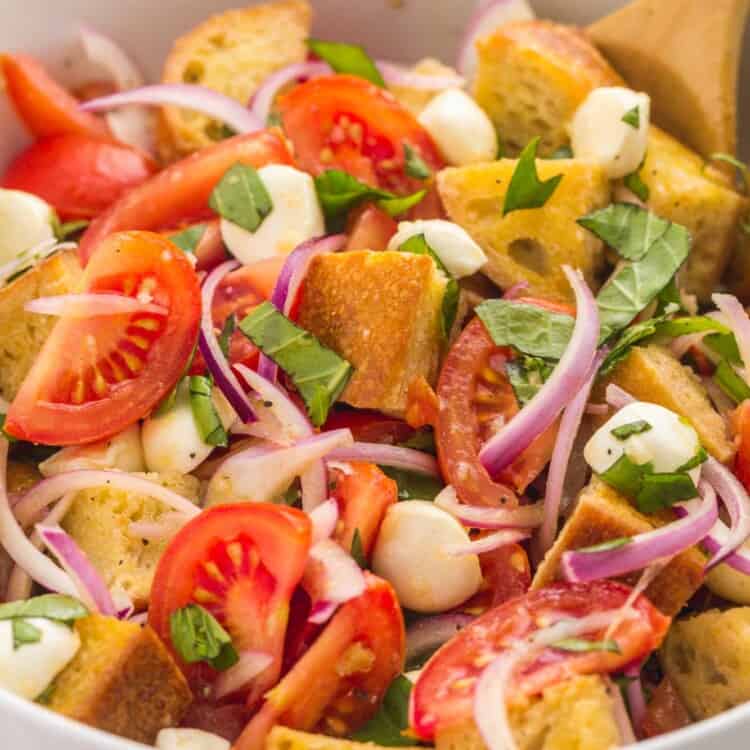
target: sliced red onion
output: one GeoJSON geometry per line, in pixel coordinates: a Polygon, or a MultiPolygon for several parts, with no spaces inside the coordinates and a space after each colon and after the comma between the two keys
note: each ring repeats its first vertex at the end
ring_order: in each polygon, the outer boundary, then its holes
{"type": "Polygon", "coordinates": [[[148,612],[142,612],[131,616],[129,619],[129,622],[143,626],[147,625],[148,619],[148,612]]]}
{"type": "Polygon", "coordinates": [[[625,390],[614,384],[609,384],[606,389],[605,396],[607,403],[617,409],[622,408],[635,401],[636,399],[628,393],[625,390]]]}
{"type": "Polygon", "coordinates": [[[138,521],[130,523],[128,527],[128,532],[130,536],[143,539],[150,541],[159,541],[173,537],[191,518],[182,513],[178,512],[170,512],[162,515],[158,521],[138,521]]]}
{"type": "Polygon", "coordinates": [[[543,520],[544,509],[542,502],[511,508],[495,508],[471,506],[459,502],[455,489],[449,484],[435,497],[434,504],[452,515],[465,526],[477,529],[532,528],[539,526],[543,520]]]}
{"type": "Polygon", "coordinates": [[[475,619],[472,615],[453,613],[419,619],[406,630],[406,649],[405,662],[408,664],[434,651],[448,641],[467,625],[475,619]]]}
{"type": "Polygon", "coordinates": [[[687,505],[687,517],[651,531],[634,536],[630,542],[614,549],[595,551],[566,551],[561,558],[561,570],[566,580],[576,582],[587,582],[600,579],[617,577],[636,570],[644,569],[658,560],[676,555],[697,544],[708,534],[718,518],[718,506],[714,490],[707,482],[701,481],[698,488],[702,498],[698,505],[687,505]]]}
{"type": "MultiPolygon", "coordinates": [[[[714,555],[726,546],[729,535],[729,530],[720,519],[701,543],[708,553],[714,555]]],[[[724,563],[737,571],[746,575],[750,575],[750,551],[743,546],[737,549],[724,559],[724,563]]]]}
{"type": "Polygon", "coordinates": [[[513,285],[505,291],[502,298],[506,300],[515,300],[527,293],[530,284],[526,281],[522,281],[513,285]]]}
{"type": "Polygon", "coordinates": [[[213,300],[216,289],[224,277],[241,265],[235,260],[228,260],[211,271],[203,282],[202,291],[202,311],[199,338],[199,349],[215,382],[243,423],[255,421],[255,415],[250,402],[225,357],[218,342],[213,324],[212,311],[213,300]]]}
{"type": "Polygon", "coordinates": [[[6,283],[9,278],[28,266],[32,266],[40,261],[56,252],[69,249],[74,249],[77,247],[76,243],[68,242],[61,243],[54,238],[43,241],[31,248],[18,254],[14,259],[0,266],[0,286],[6,283]]]}
{"type": "Polygon", "coordinates": [[[273,657],[269,654],[261,651],[249,650],[240,653],[238,662],[228,669],[220,673],[218,678],[214,684],[212,693],[215,699],[219,700],[244,688],[256,677],[268,668],[273,662],[273,657]]]}
{"type": "Polygon", "coordinates": [[[126,592],[122,588],[116,587],[110,592],[116,611],[115,617],[120,620],[127,620],[135,613],[135,606],[132,600],[126,592]]]}
{"type": "Polygon", "coordinates": [[[479,454],[480,461],[491,476],[495,477],[527,448],[537,436],[544,432],[585,384],[595,355],[600,326],[597,306],[591,291],[580,273],[567,266],[562,267],[575,293],[577,310],[576,321],[572,335],[565,352],[550,377],[533,398],[482,447],[479,454]]]}
{"type": "MultiPolygon", "coordinates": [[[[636,739],[630,718],[621,690],[612,680],[607,674],[603,678],[607,692],[613,705],[613,714],[620,736],[621,746],[625,746],[636,743],[636,739]]],[[[628,686],[628,694],[630,700],[630,688],[634,683],[628,686]]],[[[640,680],[636,681],[640,684],[640,680]]]]}
{"type": "Polygon", "coordinates": [[[143,86],[144,82],[143,74],[138,67],[125,51],[110,37],[87,25],[82,25],[79,29],[79,36],[84,53],[91,62],[102,68],[119,90],[131,89],[143,86]]]}
{"type": "Polygon", "coordinates": [[[62,567],[76,584],[79,598],[90,611],[113,617],[117,615],[117,610],[105,582],[93,566],[86,555],[77,544],[71,536],[58,526],[47,526],[39,523],[36,528],[43,542],[57,559],[62,567]]]}
{"type": "Polygon", "coordinates": [[[379,59],[376,64],[387,85],[403,87],[427,91],[438,91],[453,88],[462,88],[466,83],[465,77],[457,74],[429,74],[416,72],[399,65],[379,59]]]}
{"type": "Polygon", "coordinates": [[[322,541],[331,537],[335,530],[339,517],[339,510],[337,502],[333,499],[328,499],[309,513],[309,515],[312,525],[312,540],[313,544],[322,541]]]}
{"type": "Polygon", "coordinates": [[[530,532],[524,530],[508,529],[504,529],[492,533],[477,540],[464,543],[451,544],[443,546],[442,550],[447,556],[455,557],[469,555],[478,555],[496,550],[504,546],[522,541],[530,537],[530,532]]]}
{"type": "MultiPolygon", "coordinates": [[[[639,672],[635,676],[631,676],[631,680],[627,687],[627,697],[633,724],[640,729],[646,716],[647,708],[647,704],[641,679],[639,672]]],[[[622,694],[620,690],[616,688],[616,693],[622,694]]],[[[636,741],[634,739],[627,744],[631,744],[636,741]]]]}
{"type": "Polygon", "coordinates": [[[403,447],[377,443],[355,442],[352,446],[334,451],[329,455],[330,459],[336,461],[364,461],[438,478],[442,477],[437,462],[433,456],[418,450],[403,447]]]}
{"type": "Polygon", "coordinates": [[[42,297],[31,300],[23,306],[26,311],[39,314],[55,316],[63,316],[75,318],[87,318],[99,316],[132,314],[143,312],[164,315],[168,312],[163,306],[148,302],[142,302],[135,298],[123,295],[111,293],[82,293],[80,294],[65,294],[56,296],[42,297]]]}
{"type": "Polygon", "coordinates": [[[258,122],[265,124],[268,120],[277,94],[283,87],[300,79],[307,79],[329,74],[331,70],[330,66],[324,62],[308,61],[303,63],[291,64],[273,73],[264,80],[251,99],[249,105],[250,110],[258,122]]]}
{"type": "Polygon", "coordinates": [[[157,106],[175,106],[199,112],[226,124],[239,134],[251,133],[262,129],[264,125],[252,112],[235,99],[203,86],[192,84],[157,84],[97,98],[81,104],[81,110],[92,112],[106,111],[132,105],[157,106]]]}
{"type": "Polygon", "coordinates": [[[743,374],[745,381],[750,384],[750,318],[742,305],[736,297],[726,294],[715,294],[711,297],[717,307],[725,316],[727,325],[732,329],[744,365],[743,374]]]}
{"type": "Polygon", "coordinates": [[[517,646],[502,653],[491,662],[481,674],[476,685],[473,708],[474,720],[488,750],[518,750],[509,720],[507,706],[507,691],[515,669],[522,661],[532,653],[532,649],[527,646],[517,646]]]}

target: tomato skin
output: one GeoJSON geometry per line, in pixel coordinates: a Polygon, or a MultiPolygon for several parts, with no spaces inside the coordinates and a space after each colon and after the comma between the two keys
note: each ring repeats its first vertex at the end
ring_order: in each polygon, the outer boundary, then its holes
{"type": "Polygon", "coordinates": [[[474,597],[460,607],[459,611],[475,614],[481,614],[510,600],[523,595],[529,590],[532,578],[529,559],[525,549],[520,544],[507,544],[492,551],[480,554],[479,559],[483,577],[483,585],[474,597]]]}
{"type": "Polygon", "coordinates": [[[673,684],[668,677],[664,677],[657,687],[653,690],[651,698],[647,705],[646,712],[640,727],[634,727],[638,736],[647,739],[672,732],[690,725],[692,721],[673,684]]]}
{"type": "Polygon", "coordinates": [[[405,422],[395,417],[389,417],[377,411],[339,408],[333,408],[329,414],[327,421],[322,429],[326,431],[345,428],[350,429],[355,441],[387,444],[394,445],[405,442],[414,435],[415,430],[405,422]]]}
{"type": "Polygon", "coordinates": [[[367,589],[361,596],[347,603],[340,608],[315,642],[277,686],[268,692],[266,703],[251,721],[235,744],[232,750],[262,750],[271,727],[278,724],[305,731],[320,731],[343,736],[355,730],[374,714],[389,685],[403,668],[405,649],[405,633],[402,613],[393,588],[385,581],[365,572],[367,589]],[[338,669],[339,664],[353,646],[372,654],[367,670],[344,674],[348,670],[338,669]]]}
{"type": "Polygon", "coordinates": [[[383,251],[387,249],[390,240],[397,231],[398,225],[396,221],[384,211],[371,203],[366,203],[354,210],[350,215],[346,232],[348,237],[344,250],[362,250],[383,251]]]}
{"type": "Polygon", "coordinates": [[[168,167],[135,189],[131,190],[94,221],[83,236],[79,247],[80,261],[85,265],[105,237],[117,231],[140,229],[156,231],[205,218],[213,218],[207,204],[213,188],[229,168],[239,162],[258,168],[271,163],[293,164],[292,156],[283,138],[274,131],[265,130],[254,133],[234,137],[202,150],[168,167]]]}
{"type": "Polygon", "coordinates": [[[142,313],[85,318],[62,317],[57,322],[9,409],[5,429],[18,439],[50,445],[78,445],[107,438],[147,415],[172,388],[182,374],[195,346],[200,322],[200,288],[197,275],[184,253],[159,235],[143,232],[129,232],[112,236],[103,244],[99,258],[84,271],[82,286],[84,292],[112,292],[136,295],[141,288],[149,290],[154,302],[166,308],[167,314],[142,313]]]}
{"type": "Polygon", "coordinates": [[[157,170],[152,158],[129,146],[106,141],[75,133],[47,136],[34,143],[13,160],[2,178],[2,187],[25,191],[41,197],[53,206],[62,219],[90,219],[101,213],[128,191],[144,182],[157,170]]]}
{"type": "Polygon", "coordinates": [[[78,100],[51,78],[42,65],[32,57],[24,54],[3,54],[0,58],[6,89],[14,108],[28,130],[38,138],[62,134],[75,134],[100,139],[110,139],[109,130],[103,121],[92,114],[80,110],[78,100]]]}
{"type": "Polygon", "coordinates": [[[737,476],[747,490],[750,491],[750,399],[740,404],[734,412],[732,416],[732,421],[738,440],[738,448],[736,456],[734,469],[737,476]]]}
{"type": "MultiPolygon", "coordinates": [[[[438,728],[452,727],[472,718],[474,684],[484,668],[511,644],[530,637],[538,629],[540,620],[579,618],[595,612],[619,610],[627,601],[632,589],[622,584],[606,580],[583,584],[558,583],[511,600],[491,610],[468,625],[436,652],[424,668],[412,691],[410,709],[410,726],[422,740],[431,740],[438,728]],[[468,689],[455,689],[454,685],[467,685],[468,689]]],[[[607,673],[615,671],[645,656],[659,646],[672,620],[662,614],[642,595],[636,598],[633,607],[640,617],[622,621],[611,636],[617,640],[621,653],[599,652],[576,653],[547,648],[513,676],[513,689],[507,692],[511,701],[541,692],[544,688],[578,674],[607,673]]],[[[601,640],[603,633],[586,635],[587,640],[601,640]]]]}

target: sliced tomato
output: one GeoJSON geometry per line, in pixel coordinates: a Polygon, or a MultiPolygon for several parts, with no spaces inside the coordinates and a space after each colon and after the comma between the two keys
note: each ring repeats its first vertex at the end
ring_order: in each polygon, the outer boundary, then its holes
{"type": "Polygon", "coordinates": [[[478,555],[483,576],[483,584],[478,593],[458,609],[473,614],[480,614],[512,599],[523,595],[528,591],[531,583],[531,569],[529,559],[525,549],[520,544],[507,544],[497,549],[478,555]]]}
{"type": "Polygon", "coordinates": [[[56,324],[24,381],[7,414],[5,429],[13,436],[27,441],[51,445],[77,445],[107,438],[147,415],[171,389],[184,371],[197,339],[200,315],[200,289],[197,275],[183,252],[159,235],[143,232],[128,232],[111,236],[102,246],[97,258],[83,273],[82,290],[91,293],[117,293],[135,297],[143,293],[166,310],[166,315],[150,312],[81,318],[63,317],[56,324]]]}
{"type": "Polygon", "coordinates": [[[399,104],[391,94],[361,78],[347,75],[331,75],[313,79],[295,87],[278,101],[285,131],[294,144],[296,157],[302,169],[316,175],[328,169],[342,169],[365,183],[401,194],[411,193],[424,187],[425,182],[408,176],[405,172],[404,144],[410,145],[434,172],[445,165],[431,137],[411,113],[399,104]]]}
{"type": "Polygon", "coordinates": [[[736,436],[736,440],[738,447],[735,462],[735,473],[748,491],[750,491],[750,399],[740,404],[734,412],[732,416],[732,422],[736,436]]]}
{"type": "Polygon", "coordinates": [[[221,234],[219,220],[215,219],[164,230],[160,233],[169,238],[184,231],[201,228],[203,232],[194,250],[194,254],[196,258],[196,268],[200,271],[209,271],[221,263],[229,259],[221,234]]]}
{"type": "Polygon", "coordinates": [[[234,746],[234,750],[264,750],[266,737],[272,726],[279,724],[296,729],[345,736],[359,727],[375,713],[389,685],[404,667],[405,638],[403,617],[394,591],[388,583],[366,572],[367,587],[364,594],[342,606],[312,646],[275,688],[267,694],[265,703],[258,714],[252,719],[234,746]]]}
{"type": "MultiPolygon", "coordinates": [[[[610,581],[598,581],[587,584],[558,583],[511,600],[476,619],[436,652],[423,669],[412,692],[410,711],[410,726],[421,739],[431,740],[438,729],[452,727],[471,719],[473,715],[473,700],[477,679],[488,664],[509,647],[529,638],[540,628],[566,618],[581,618],[592,613],[617,610],[624,607],[632,590],[628,586],[610,581]]],[[[634,616],[622,620],[607,637],[617,641],[619,653],[601,651],[571,652],[550,647],[543,650],[513,675],[508,699],[520,701],[574,675],[613,672],[646,655],[659,646],[672,620],[659,612],[642,594],[632,605],[634,616]]],[[[586,634],[586,640],[603,640],[604,629],[599,633],[586,634]]]]}
{"type": "Polygon", "coordinates": [[[200,151],[170,166],[140,186],[125,195],[92,223],[82,238],[79,249],[81,260],[85,264],[106,236],[118,231],[134,229],[161,230],[212,217],[207,203],[213,188],[229,168],[239,162],[258,168],[271,163],[292,164],[292,156],[285,142],[280,135],[271,131],[261,131],[228,139],[200,151]]]}
{"type": "Polygon", "coordinates": [[[397,222],[384,211],[373,204],[367,203],[354,210],[350,216],[346,232],[348,236],[345,250],[362,250],[383,251],[387,249],[389,241],[397,231],[397,222]]]}
{"type": "Polygon", "coordinates": [[[419,429],[426,426],[435,427],[438,421],[439,406],[437,395],[423,375],[413,379],[409,385],[407,394],[406,421],[412,428],[419,429]]]}
{"type": "Polygon", "coordinates": [[[100,214],[130,190],[144,182],[156,172],[157,168],[152,159],[140,151],[126,145],[102,140],[86,135],[71,133],[42,138],[34,143],[13,160],[2,178],[2,187],[25,191],[39,196],[52,205],[62,219],[90,219],[100,214]]]}
{"type": "Polygon", "coordinates": [[[405,442],[414,435],[415,430],[402,420],[393,417],[389,417],[379,412],[370,410],[361,410],[339,407],[332,409],[322,430],[350,429],[355,441],[387,444],[394,445],[405,442]]]}
{"type": "Polygon", "coordinates": [[[239,503],[215,506],[205,511],[182,528],[172,540],[160,560],[155,574],[149,611],[149,623],[173,652],[195,691],[214,681],[219,674],[207,664],[186,665],[174,650],[170,633],[170,615],[190,603],[196,603],[205,608],[228,630],[237,651],[258,650],[272,655],[273,663],[246,687],[247,703],[250,707],[277,681],[280,673],[291,598],[306,566],[311,539],[311,522],[305,513],[285,506],[260,503],[239,503]]]}
{"type": "Polygon", "coordinates": [[[21,54],[3,54],[0,59],[6,90],[15,109],[29,131],[38,138],[63,134],[76,134],[105,140],[110,137],[109,131],[103,120],[90,113],[81,111],[79,107],[79,101],[49,75],[40,62],[30,56],[21,54]]]}
{"type": "Polygon", "coordinates": [[[662,735],[689,726],[692,722],[689,714],[670,679],[666,676],[653,691],[640,727],[634,727],[639,737],[646,739],[662,735]]]}

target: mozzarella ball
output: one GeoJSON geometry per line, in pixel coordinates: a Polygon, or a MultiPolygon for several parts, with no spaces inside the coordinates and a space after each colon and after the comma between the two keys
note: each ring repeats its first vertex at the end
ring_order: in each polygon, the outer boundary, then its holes
{"type": "Polygon", "coordinates": [[[34,195],[16,190],[0,189],[0,266],[13,260],[21,253],[32,248],[42,242],[54,238],[53,224],[54,212],[46,202],[34,195]]]}
{"type": "Polygon", "coordinates": [[[418,117],[419,122],[430,134],[447,162],[457,166],[479,162],[496,160],[498,151],[498,138],[492,122],[482,108],[466,93],[459,89],[448,89],[432,99],[418,117]]]}
{"type": "Polygon", "coordinates": [[[575,158],[600,164],[606,171],[610,179],[618,179],[638,170],[646,154],[650,117],[650,99],[648,95],[620,87],[602,87],[591,92],[575,113],[569,127],[571,138],[571,145],[575,158]],[[636,110],[638,114],[638,126],[634,127],[623,119],[636,110]]]}
{"type": "MultiPolygon", "coordinates": [[[[705,584],[711,592],[738,605],[750,606],[750,576],[734,569],[726,563],[722,563],[708,573],[705,580],[705,584]]],[[[750,553],[750,543],[745,543],[744,551],[750,553]]]]}
{"type": "Polygon", "coordinates": [[[40,640],[35,643],[23,643],[14,648],[13,624],[11,620],[0,621],[0,686],[27,699],[33,700],[43,693],[60,671],[70,662],[80,647],[80,639],[76,631],[66,625],[43,618],[28,618],[22,621],[41,631],[40,640]]]}
{"type": "Polygon", "coordinates": [[[155,745],[158,750],[229,750],[231,746],[229,741],[217,735],[202,730],[183,728],[170,728],[161,730],[157,736],[155,745]]]}
{"type": "Polygon", "coordinates": [[[392,584],[402,605],[417,612],[428,613],[442,612],[457,606],[476,594],[483,580],[477,555],[450,556],[444,550],[446,545],[461,544],[469,541],[468,533],[456,519],[430,502],[418,500],[398,502],[388,509],[378,534],[372,560],[373,571],[392,584]]]}
{"type": "Polygon", "coordinates": [[[287,165],[268,165],[257,171],[271,199],[272,209],[255,231],[251,232],[225,219],[221,219],[220,226],[222,238],[229,252],[245,265],[277,255],[286,255],[302,242],[325,234],[325,222],[318,200],[313,178],[308,174],[287,165]]]}
{"type": "Polygon", "coordinates": [[[464,228],[450,221],[439,219],[399,222],[397,233],[389,241],[388,250],[398,250],[406,241],[415,236],[424,235],[426,242],[444,264],[451,276],[457,279],[474,274],[488,261],[483,251],[464,228]]]}

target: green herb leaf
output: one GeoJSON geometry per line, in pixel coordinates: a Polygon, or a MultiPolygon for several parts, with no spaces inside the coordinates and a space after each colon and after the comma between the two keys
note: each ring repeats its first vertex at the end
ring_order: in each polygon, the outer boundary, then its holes
{"type": "Polygon", "coordinates": [[[640,125],[640,109],[638,105],[636,105],[630,110],[625,113],[621,119],[625,123],[629,125],[635,129],[639,129],[640,125]]]}
{"type": "Polygon", "coordinates": [[[212,388],[212,382],[210,378],[202,375],[192,375],[189,380],[189,389],[192,414],[202,440],[209,445],[224,447],[228,446],[228,437],[213,401],[212,388]]]}
{"type": "Polygon", "coordinates": [[[729,363],[737,365],[742,365],[743,363],[734,334],[730,333],[718,333],[706,335],[703,339],[704,344],[718,354],[729,363]]]}
{"type": "Polygon", "coordinates": [[[42,637],[42,631],[38,628],[27,621],[21,618],[12,620],[13,649],[16,650],[24,645],[37,643],[41,641],[42,637]]]}
{"type": "Polygon", "coordinates": [[[404,732],[409,728],[408,709],[412,685],[406,677],[400,675],[392,682],[387,691],[378,712],[361,728],[350,737],[357,742],[372,742],[379,746],[392,747],[401,747],[418,745],[419,741],[404,732]]]}
{"type": "Polygon", "coordinates": [[[76,599],[69,596],[57,594],[47,594],[25,600],[9,602],[4,604],[0,604],[0,620],[31,618],[37,617],[64,623],[69,625],[75,621],[88,616],[90,612],[76,599]]]}
{"type": "Polygon", "coordinates": [[[424,189],[407,196],[396,196],[384,198],[377,201],[377,205],[393,217],[399,216],[405,213],[422,201],[428,192],[424,189]]]}
{"type": "Polygon", "coordinates": [[[399,500],[412,500],[417,499],[431,501],[444,489],[444,484],[439,480],[430,476],[392,467],[380,466],[383,472],[397,483],[399,500]]]}
{"type": "Polygon", "coordinates": [[[642,479],[642,485],[635,498],[639,510],[645,513],[653,513],[671,506],[677,502],[697,497],[698,493],[692,478],[686,473],[654,473],[644,475],[642,479]]]}
{"type": "Polygon", "coordinates": [[[190,604],[174,611],[170,617],[170,632],[173,645],[180,656],[186,663],[206,662],[216,669],[222,671],[236,664],[239,658],[229,634],[207,610],[196,604],[190,604]]]}
{"type": "Polygon", "coordinates": [[[271,302],[263,302],[241,321],[240,328],[245,335],[286,373],[302,396],[313,424],[318,427],[325,422],[329,410],[344,390],[353,372],[352,366],[335,352],[325,347],[310,333],[292,323],[271,302]]]}
{"type": "Polygon", "coordinates": [[[620,537],[597,544],[575,550],[577,552],[594,553],[614,550],[622,547],[632,542],[633,541],[632,537],[620,537]]]}
{"type": "Polygon", "coordinates": [[[707,331],[716,331],[722,334],[727,334],[731,335],[731,330],[715,319],[705,316],[693,316],[670,319],[666,319],[659,322],[656,328],[657,335],[665,336],[673,338],[689,334],[707,331]]]}
{"type": "Polygon", "coordinates": [[[560,147],[553,152],[549,157],[549,159],[556,160],[568,159],[572,159],[574,155],[572,150],[569,145],[565,145],[560,147]]]}
{"type": "Polygon", "coordinates": [[[403,447],[410,448],[434,455],[436,455],[436,448],[434,432],[431,428],[427,427],[417,431],[412,437],[400,444],[403,447]]]}
{"type": "Polygon", "coordinates": [[[230,345],[231,339],[233,334],[236,329],[236,316],[232,313],[226,319],[221,332],[217,339],[221,350],[225,358],[229,359],[230,345]]]}
{"type": "Polygon", "coordinates": [[[627,175],[623,179],[623,185],[645,203],[650,199],[650,190],[647,184],[643,182],[639,169],[627,175]]]}
{"type": "Polygon", "coordinates": [[[614,640],[589,641],[584,639],[574,638],[566,638],[550,645],[551,647],[560,650],[577,653],[600,652],[609,652],[619,654],[621,653],[618,643],[614,640]]]}
{"type": "Polygon", "coordinates": [[[90,220],[76,220],[60,223],[59,220],[54,223],[53,228],[56,237],[60,242],[73,240],[79,237],[90,224],[90,220]]]}
{"type": "Polygon", "coordinates": [[[7,415],[3,413],[0,413],[0,433],[10,444],[18,442],[17,438],[14,437],[5,431],[5,424],[7,417],[7,415]]]}
{"type": "Polygon", "coordinates": [[[732,155],[727,153],[717,152],[709,155],[709,160],[724,162],[736,168],[741,181],[744,187],[747,188],[748,182],[748,165],[738,159],[732,155]]]}
{"type": "Polygon", "coordinates": [[[417,179],[424,180],[429,178],[432,173],[430,169],[414,148],[407,143],[404,143],[405,169],[404,170],[406,175],[417,179]]]}
{"type": "Polygon", "coordinates": [[[619,440],[623,441],[634,435],[643,433],[652,429],[652,425],[644,420],[637,420],[632,422],[619,426],[610,430],[610,433],[619,440]]]}
{"type": "Polygon", "coordinates": [[[522,356],[506,363],[506,373],[519,403],[522,407],[532,399],[551,374],[555,364],[536,357],[522,356]]]}
{"type": "Polygon", "coordinates": [[[205,233],[207,228],[206,224],[197,224],[188,227],[180,232],[169,236],[169,240],[185,252],[190,253],[194,253],[205,233]]]}
{"type": "Polygon", "coordinates": [[[275,504],[286,505],[292,507],[298,507],[301,503],[301,490],[299,480],[295,480],[291,486],[286,491],[286,492],[274,501],[275,504]]]}
{"type": "Polygon", "coordinates": [[[539,179],[536,164],[537,149],[540,141],[540,136],[532,140],[524,149],[520,155],[506,193],[503,210],[503,216],[517,210],[539,208],[544,206],[556,189],[564,175],[560,174],[545,181],[539,179]]]}
{"type": "Polygon", "coordinates": [[[605,359],[600,370],[600,375],[605,375],[612,371],[620,362],[628,356],[632,347],[636,344],[655,335],[659,324],[664,318],[651,318],[626,328],[619,336],[616,342],[605,359]]]}
{"type": "Polygon", "coordinates": [[[676,282],[676,277],[673,277],[667,285],[661,290],[657,296],[658,303],[657,308],[656,315],[662,315],[668,312],[670,314],[681,311],[685,311],[681,294],[676,282]]]}
{"type": "Polygon", "coordinates": [[[703,446],[700,446],[694,457],[676,469],[678,473],[688,472],[708,460],[708,455],[703,446]]]}
{"type": "Polygon", "coordinates": [[[738,404],[745,400],[750,398],[750,387],[741,376],[737,373],[732,365],[725,360],[721,360],[714,373],[713,379],[723,392],[738,404]]]}
{"type": "Polygon", "coordinates": [[[623,494],[631,498],[635,498],[641,490],[644,475],[653,474],[653,465],[649,463],[639,465],[635,463],[624,453],[615,463],[604,472],[599,475],[602,480],[623,494]]]}
{"type": "Polygon", "coordinates": [[[209,204],[214,211],[224,218],[250,232],[255,232],[273,208],[271,199],[257,171],[251,166],[238,162],[227,171],[211,193],[209,204]]]}
{"type": "Polygon", "coordinates": [[[35,702],[43,705],[47,705],[50,703],[51,699],[54,694],[56,687],[56,683],[53,682],[41,693],[36,697],[35,702]]]}
{"type": "Polygon", "coordinates": [[[336,73],[353,75],[365,79],[384,89],[385,83],[380,72],[370,56],[360,46],[336,42],[330,42],[308,38],[307,43],[310,50],[318,57],[329,64],[336,73]]]}
{"type": "Polygon", "coordinates": [[[364,550],[359,528],[356,528],[353,535],[350,552],[352,557],[362,570],[368,570],[368,562],[364,550]]]}

